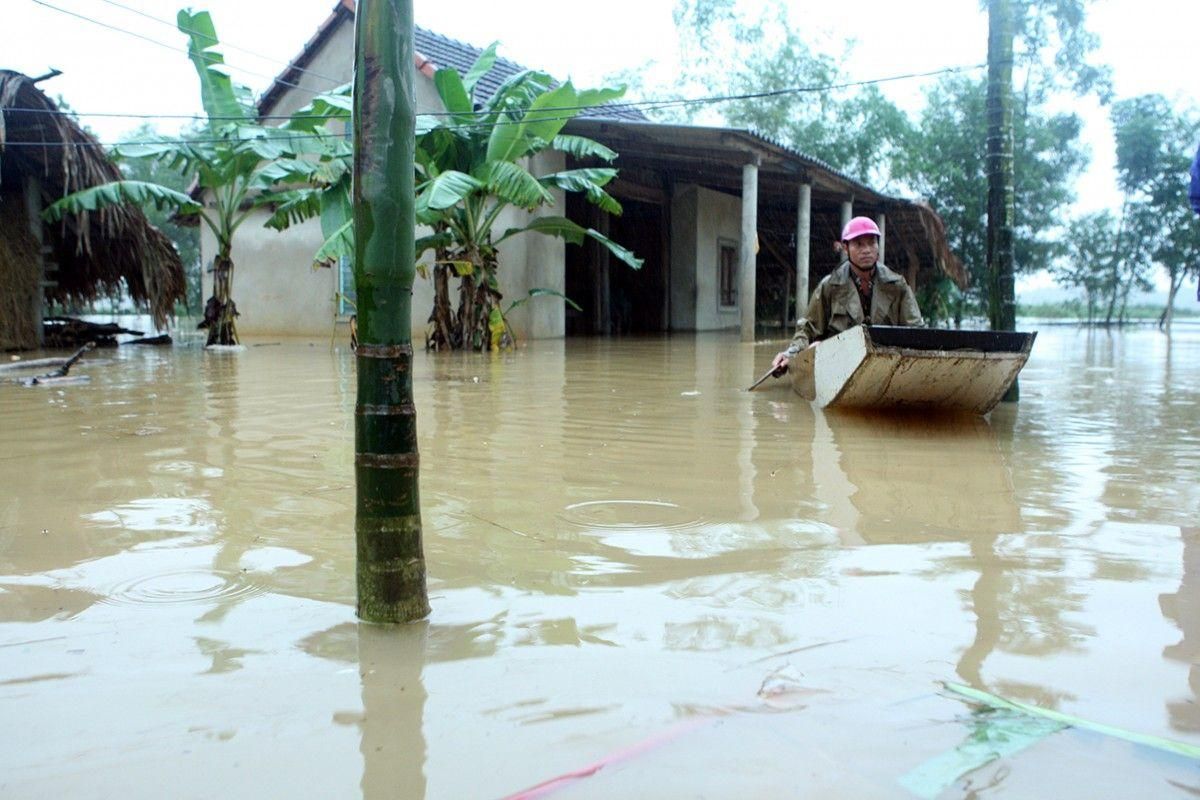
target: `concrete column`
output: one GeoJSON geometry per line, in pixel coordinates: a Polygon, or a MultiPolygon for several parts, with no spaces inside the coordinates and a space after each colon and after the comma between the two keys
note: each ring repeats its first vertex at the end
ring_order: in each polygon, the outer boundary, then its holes
{"type": "MultiPolygon", "coordinates": [[[[853,216],[853,198],[844,200],[841,205],[841,226],[844,227],[850,220],[853,216]]],[[[838,232],[840,238],[840,229],[838,232]]]]}
{"type": "Polygon", "coordinates": [[[798,193],[798,210],[796,236],[796,317],[802,316],[807,306],[809,295],[810,254],[811,232],[811,183],[801,183],[798,193]]]}
{"type": "Polygon", "coordinates": [[[886,213],[880,212],[876,217],[876,223],[880,231],[879,244],[879,248],[878,263],[885,263],[886,222],[886,213]]]}
{"type": "MultiPolygon", "coordinates": [[[[610,254],[609,250],[593,240],[590,244],[594,255],[593,316],[593,332],[599,335],[611,335],[610,254]]],[[[589,214],[593,229],[607,237],[609,233],[609,215],[596,207],[589,205],[589,214]]]]}
{"type": "Polygon", "coordinates": [[[741,234],[739,268],[739,291],[741,342],[753,342],[755,337],[756,265],[756,254],[758,249],[757,224],[758,156],[753,156],[752,161],[743,167],[741,234]]]}
{"type": "Polygon", "coordinates": [[[44,346],[44,321],[43,316],[45,301],[45,290],[50,279],[47,268],[46,250],[43,232],[41,186],[39,178],[31,173],[24,181],[24,200],[32,238],[37,250],[36,283],[32,296],[29,300],[31,307],[31,315],[35,326],[37,346],[44,346]]]}

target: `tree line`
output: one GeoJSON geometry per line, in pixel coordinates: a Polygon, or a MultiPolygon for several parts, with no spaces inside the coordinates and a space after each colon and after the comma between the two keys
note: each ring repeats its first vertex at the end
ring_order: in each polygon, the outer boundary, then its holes
{"type": "MultiPolygon", "coordinates": [[[[1187,203],[1188,165],[1200,132],[1200,115],[1194,107],[1180,107],[1159,94],[1114,99],[1110,68],[1094,61],[1099,40],[1087,29],[1088,0],[1018,0],[1015,5],[1014,77],[1015,268],[1019,275],[1047,270],[1060,285],[1080,290],[1088,322],[1111,325],[1128,319],[1130,297],[1151,287],[1156,270],[1170,278],[1170,299],[1158,322],[1169,327],[1172,305],[1184,280],[1200,278],[1200,229],[1187,203]],[[1090,161],[1080,138],[1084,122],[1078,113],[1061,110],[1065,98],[1097,99],[1112,119],[1120,207],[1089,214],[1075,214],[1073,185],[1090,161]]],[[[819,50],[791,23],[786,4],[777,0],[756,16],[746,16],[737,0],[678,0],[673,17],[679,32],[682,69],[672,86],[648,84],[644,66],[613,76],[630,84],[632,96],[657,97],[670,93],[728,97],[776,92],[768,97],[730,100],[713,107],[687,106],[648,112],[664,122],[712,122],[750,128],[825,162],[870,186],[927,199],[945,221],[950,244],[969,270],[970,287],[963,293],[948,278],[921,286],[919,301],[931,320],[961,322],[965,316],[985,316],[989,301],[987,271],[986,76],[967,72],[944,75],[925,91],[923,110],[911,117],[874,85],[826,92],[787,92],[794,87],[836,85],[847,80],[836,57],[819,50]]]]}

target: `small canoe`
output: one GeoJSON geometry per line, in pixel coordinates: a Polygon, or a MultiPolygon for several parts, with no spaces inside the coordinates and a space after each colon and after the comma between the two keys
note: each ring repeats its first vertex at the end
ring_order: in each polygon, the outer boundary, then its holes
{"type": "Polygon", "coordinates": [[[927,328],[859,325],[803,351],[789,364],[794,391],[823,407],[884,408],[893,407],[927,408],[987,414],[1002,398],[1026,362],[1037,333],[948,330],[927,328]]]}

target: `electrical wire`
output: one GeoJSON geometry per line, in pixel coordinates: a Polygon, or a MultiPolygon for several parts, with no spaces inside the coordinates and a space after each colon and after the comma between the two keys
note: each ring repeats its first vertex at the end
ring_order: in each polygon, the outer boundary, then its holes
{"type": "MultiPolygon", "coordinates": [[[[329,81],[335,85],[340,85],[346,82],[329,76],[311,69],[294,66],[291,62],[270,57],[254,51],[223,41],[219,42],[222,47],[273,63],[285,65],[296,71],[314,76],[329,81]]],[[[204,35],[194,30],[179,26],[175,23],[113,0],[100,0],[100,2],[116,7],[182,32],[189,34],[204,35]]]]}
{"type": "MultiPolygon", "coordinates": [[[[191,55],[187,49],[181,48],[141,34],[56,6],[44,0],[31,0],[31,2],[44,7],[116,32],[121,33],[175,52],[181,52],[191,55]]],[[[325,90],[314,89],[290,82],[278,77],[258,72],[231,64],[225,63],[225,66],[253,76],[265,78],[279,84],[300,90],[317,94],[321,93],[325,90]]]]}
{"type": "MultiPolygon", "coordinates": [[[[975,64],[914,73],[907,73],[879,78],[818,86],[794,87],[770,91],[688,99],[649,100],[606,104],[600,108],[610,112],[656,110],[768,98],[807,93],[824,92],[915,78],[929,77],[979,69],[987,64],[975,64]]],[[[177,119],[214,122],[227,121],[243,121],[243,118],[190,115],[164,115],[105,112],[88,113],[70,112],[79,117],[146,119],[177,119]]],[[[125,34],[173,51],[189,53],[182,48],[61,8],[43,0],[31,0],[36,4],[117,32],[125,34]]],[[[318,94],[324,92],[287,81],[281,78],[252,71],[226,63],[226,66],[248,74],[269,79],[278,84],[318,94]]],[[[442,117],[487,117],[497,112],[486,110],[466,112],[428,112],[423,116],[442,117]]],[[[175,28],[170,22],[112,0],[100,1],[175,28]]],[[[484,123],[477,125],[443,126],[452,130],[468,132],[490,128],[494,124],[521,124],[500,122],[484,123]]],[[[263,115],[257,121],[284,119],[327,119],[324,115],[289,116],[281,115],[263,115]]],[[[576,107],[546,107],[540,111],[573,111],[567,119],[574,118],[580,109],[576,107]]],[[[291,67],[299,72],[310,73],[334,83],[342,83],[336,79],[299,67],[291,67]]],[[[45,109],[10,109],[30,113],[50,114],[67,112],[45,109]]],[[[206,140],[165,140],[159,143],[202,143],[206,140]]],[[[268,60],[274,60],[253,52],[227,44],[223,45],[268,60]]],[[[99,146],[114,147],[135,142],[99,143],[99,146]]],[[[545,122],[563,118],[539,118],[545,122]]]]}
{"type": "MultiPolygon", "coordinates": [[[[924,72],[900,74],[886,77],[814,86],[793,87],[761,92],[709,96],[698,98],[680,98],[623,102],[586,107],[610,112],[654,110],[770,98],[784,96],[826,92],[904,80],[964,72],[985,68],[986,63],[942,68],[924,72]]],[[[49,115],[69,115],[92,118],[169,119],[217,122],[244,122],[246,118],[196,115],[142,114],[113,112],[86,112],[10,107],[9,111],[49,115]]],[[[470,117],[483,118],[500,112],[493,110],[480,110],[465,112],[449,112],[441,111],[423,112],[417,116],[436,117],[470,117]]],[[[274,120],[313,120],[330,119],[329,115],[265,115],[255,118],[259,121],[274,120]]],[[[503,122],[489,123],[485,122],[444,127],[451,130],[466,131],[488,129],[494,124],[521,124],[503,122]]],[[[583,109],[577,106],[544,107],[538,112],[578,112],[583,109]]],[[[567,117],[539,117],[540,122],[573,118],[578,114],[574,113],[567,117]]]]}

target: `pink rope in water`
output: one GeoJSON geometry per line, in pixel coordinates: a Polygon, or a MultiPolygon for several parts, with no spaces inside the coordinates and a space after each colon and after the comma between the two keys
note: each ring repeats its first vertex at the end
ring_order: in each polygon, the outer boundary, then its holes
{"type": "Polygon", "coordinates": [[[547,780],[511,795],[506,796],[503,800],[531,800],[542,797],[560,788],[573,781],[594,775],[603,768],[642,754],[665,744],[683,734],[713,721],[711,717],[697,717],[681,723],[621,750],[616,751],[588,765],[547,780]]]}

